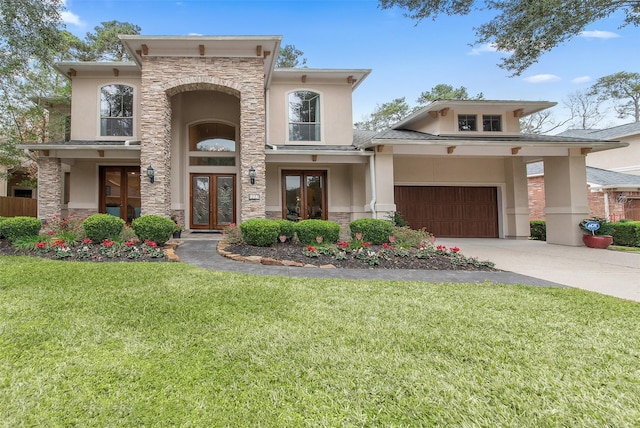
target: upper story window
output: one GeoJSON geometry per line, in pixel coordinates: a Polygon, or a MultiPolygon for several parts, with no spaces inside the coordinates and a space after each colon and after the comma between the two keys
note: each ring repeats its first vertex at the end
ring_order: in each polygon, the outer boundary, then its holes
{"type": "Polygon", "coordinates": [[[501,131],[501,115],[483,115],[483,131],[488,132],[496,132],[501,131]]]}
{"type": "Polygon", "coordinates": [[[477,119],[476,115],[458,115],[458,121],[459,131],[477,131],[477,119]]]}
{"type": "Polygon", "coordinates": [[[289,141],[321,141],[320,122],[320,94],[310,91],[297,91],[289,94],[288,102],[289,104],[289,141]]]}
{"type": "Polygon", "coordinates": [[[101,88],[100,110],[100,136],[133,136],[133,87],[125,85],[114,84],[105,86],[101,88]]]}

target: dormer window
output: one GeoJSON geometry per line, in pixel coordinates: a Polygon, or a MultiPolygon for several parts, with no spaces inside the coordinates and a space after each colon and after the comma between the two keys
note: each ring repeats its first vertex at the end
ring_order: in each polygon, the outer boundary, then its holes
{"type": "Polygon", "coordinates": [[[288,102],[289,104],[289,141],[321,141],[320,122],[320,94],[310,91],[297,91],[289,94],[288,102]]]}
{"type": "Polygon", "coordinates": [[[483,115],[483,131],[488,132],[501,132],[501,115],[483,115]]]}
{"type": "Polygon", "coordinates": [[[459,131],[477,131],[477,115],[458,115],[459,131]]]}
{"type": "Polygon", "coordinates": [[[125,85],[114,84],[105,86],[101,88],[100,110],[100,136],[133,136],[133,87],[125,85]]]}

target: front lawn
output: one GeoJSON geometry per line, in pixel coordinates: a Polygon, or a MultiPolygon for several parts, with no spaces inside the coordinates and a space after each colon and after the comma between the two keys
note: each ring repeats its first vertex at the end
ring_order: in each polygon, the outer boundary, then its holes
{"type": "Polygon", "coordinates": [[[254,276],[207,271],[177,263],[108,263],[64,262],[24,257],[0,257],[0,426],[404,426],[635,426],[640,418],[640,304],[573,289],[512,286],[306,279],[254,276]]]}

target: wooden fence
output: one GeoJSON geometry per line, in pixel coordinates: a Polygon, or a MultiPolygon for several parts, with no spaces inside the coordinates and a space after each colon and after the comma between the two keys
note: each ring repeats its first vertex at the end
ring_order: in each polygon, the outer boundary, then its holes
{"type": "Polygon", "coordinates": [[[7,217],[24,216],[37,217],[37,199],[13,197],[0,197],[0,217],[7,217]]]}

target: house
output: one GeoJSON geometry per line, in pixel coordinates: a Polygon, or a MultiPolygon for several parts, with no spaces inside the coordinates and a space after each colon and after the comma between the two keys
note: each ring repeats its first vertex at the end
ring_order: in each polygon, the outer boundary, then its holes
{"type": "MultiPolygon", "coordinates": [[[[586,166],[586,185],[588,193],[589,217],[596,217],[605,218],[611,221],[617,221],[621,219],[640,220],[640,175],[627,174],[593,167],[586,166]]],[[[530,220],[544,220],[545,195],[544,176],[544,166],[542,162],[535,162],[527,165],[530,216],[530,220]]]]}
{"type": "Polygon", "coordinates": [[[351,220],[364,217],[387,218],[398,210],[413,227],[425,227],[439,236],[517,238],[529,237],[529,217],[526,163],[541,160],[545,162],[546,203],[548,243],[582,245],[577,225],[588,213],[585,185],[585,154],[627,145],[623,143],[593,139],[520,134],[519,118],[555,105],[545,101],[435,101],[382,133],[365,133],[352,130],[352,94],[370,73],[369,69],[274,69],[281,36],[134,36],[120,36],[133,61],[129,63],[97,63],[65,62],[57,64],[57,70],[72,81],[71,130],[69,141],[22,145],[37,154],[39,166],[39,216],[44,219],[60,213],[87,215],[102,211],[130,221],[143,214],[177,215],[192,232],[214,230],[255,217],[332,220],[346,226],[351,220]],[[63,200],[64,189],[68,189],[68,201],[63,200]]]}
{"type": "Polygon", "coordinates": [[[634,122],[604,129],[586,130],[574,129],[565,131],[557,135],[563,136],[625,142],[628,146],[618,150],[602,152],[592,153],[587,156],[587,166],[610,170],[629,174],[640,175],[640,122],[634,122]]]}

